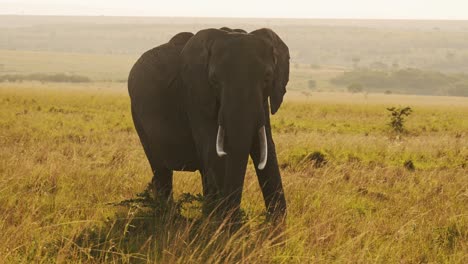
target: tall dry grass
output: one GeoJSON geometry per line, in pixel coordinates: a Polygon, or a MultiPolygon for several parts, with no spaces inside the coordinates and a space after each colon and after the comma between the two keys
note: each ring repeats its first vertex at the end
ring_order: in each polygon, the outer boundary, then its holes
{"type": "MultiPolygon", "coordinates": [[[[253,168],[248,168],[242,204],[246,223],[236,232],[230,234],[209,218],[201,218],[199,201],[189,199],[182,205],[182,216],[173,210],[164,214],[136,203],[132,206],[116,206],[115,203],[134,198],[145,189],[151,178],[150,170],[132,124],[127,96],[124,90],[103,84],[71,85],[9,84],[0,87],[0,237],[0,262],[11,263],[78,263],[144,263],[308,263],[321,262],[372,263],[466,263],[468,259],[468,119],[468,109],[465,104],[451,103],[450,99],[434,97],[432,104],[420,96],[408,101],[415,111],[407,120],[407,133],[399,136],[389,132],[386,107],[399,104],[401,98],[368,95],[367,103],[346,95],[315,94],[310,98],[298,100],[290,97],[277,116],[273,117],[274,136],[276,141],[288,205],[288,218],[285,226],[275,227],[264,221],[264,205],[253,168]],[[321,153],[326,161],[318,164],[314,152],[321,153]],[[404,163],[410,159],[416,170],[405,168],[404,163]]],[[[175,173],[175,196],[177,202],[188,196],[183,193],[201,193],[200,176],[196,173],[175,173]]]]}

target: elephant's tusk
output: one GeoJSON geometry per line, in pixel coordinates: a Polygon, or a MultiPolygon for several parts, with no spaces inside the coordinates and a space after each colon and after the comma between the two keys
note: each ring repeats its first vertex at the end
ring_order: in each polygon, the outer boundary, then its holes
{"type": "Polygon", "coordinates": [[[258,165],[258,169],[262,171],[265,167],[267,162],[267,156],[268,150],[266,133],[265,126],[262,126],[258,132],[259,138],[260,145],[259,143],[260,149],[260,160],[258,165]]]}
{"type": "Polygon", "coordinates": [[[216,143],[216,147],[217,155],[220,157],[226,156],[227,154],[224,150],[224,128],[220,125],[218,128],[216,143]]]}

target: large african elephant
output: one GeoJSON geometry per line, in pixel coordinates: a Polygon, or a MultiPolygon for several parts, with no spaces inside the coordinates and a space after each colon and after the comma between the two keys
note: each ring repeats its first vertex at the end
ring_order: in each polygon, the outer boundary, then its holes
{"type": "Polygon", "coordinates": [[[172,171],[200,171],[202,176],[203,192],[205,199],[204,212],[208,213],[217,207],[222,213],[239,211],[244,180],[249,154],[254,163],[269,216],[283,217],[287,209],[270,124],[270,111],[274,115],[282,103],[289,77],[289,50],[283,41],[271,29],[261,29],[248,33],[224,29],[225,30],[211,29],[202,30],[195,34],[185,32],[177,34],[167,43],[144,53],[135,64],[130,73],[128,83],[133,120],[145,152],[154,173],[153,184],[157,196],[166,200],[172,199],[172,171]]]}

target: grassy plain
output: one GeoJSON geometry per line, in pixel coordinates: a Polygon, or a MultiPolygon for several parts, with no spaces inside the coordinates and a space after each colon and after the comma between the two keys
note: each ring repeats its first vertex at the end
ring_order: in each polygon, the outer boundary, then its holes
{"type": "Polygon", "coordinates": [[[241,20],[232,19],[166,18],[33,17],[0,16],[0,74],[63,73],[87,76],[94,82],[83,84],[56,84],[34,82],[0,83],[0,248],[0,263],[145,263],[317,263],[468,263],[468,98],[450,97],[341,93],[345,89],[328,81],[353,66],[353,59],[359,59],[359,67],[381,62],[388,66],[415,67],[460,72],[466,70],[466,21],[241,20]],[[246,224],[233,237],[215,229],[209,220],[199,218],[199,202],[188,202],[184,193],[201,194],[201,182],[198,173],[175,173],[175,197],[183,207],[183,218],[171,213],[164,216],[139,204],[135,207],[113,205],[134,198],[145,189],[151,178],[151,172],[133,126],[129,110],[129,101],[124,82],[131,66],[141,52],[168,40],[176,32],[225,25],[253,29],[266,26],[274,28],[290,46],[292,55],[291,76],[284,105],[271,120],[288,203],[287,226],[276,230],[265,222],[263,201],[252,165],[248,167],[242,206],[246,214],[246,224]],[[387,107],[410,106],[414,111],[405,124],[407,131],[401,135],[390,131],[387,107]],[[309,80],[316,81],[316,89],[309,89],[309,80]]]}
{"type": "MultiPolygon", "coordinates": [[[[42,84],[38,83],[0,84],[0,237],[0,263],[37,262],[129,263],[152,261],[163,263],[309,263],[313,262],[378,263],[467,263],[468,253],[468,98],[332,93],[290,92],[283,106],[272,121],[288,204],[287,226],[280,230],[273,230],[263,222],[263,201],[253,168],[249,164],[242,205],[247,217],[247,224],[231,238],[197,217],[197,203],[186,203],[184,213],[187,218],[171,216],[165,218],[144,208],[131,208],[109,204],[135,197],[144,190],[152,175],[131,121],[125,84],[103,82],[86,84],[42,84]],[[389,130],[387,106],[412,106],[414,112],[407,120],[407,133],[398,136],[389,130]],[[323,153],[326,162],[317,165],[313,152],[323,153]],[[414,171],[404,167],[406,161],[413,161],[414,171]]],[[[179,201],[185,193],[201,193],[199,173],[175,173],[175,195],[179,201]]]]}

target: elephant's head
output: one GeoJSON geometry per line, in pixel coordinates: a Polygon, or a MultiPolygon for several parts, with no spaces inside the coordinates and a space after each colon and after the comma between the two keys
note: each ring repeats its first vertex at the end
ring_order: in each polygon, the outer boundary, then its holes
{"type": "Polygon", "coordinates": [[[248,33],[244,30],[242,29],[232,29],[228,27],[222,27],[219,29],[227,32],[231,32],[244,33],[248,33]]]}
{"type": "Polygon", "coordinates": [[[267,111],[267,98],[270,97],[272,114],[276,112],[281,104],[289,74],[289,56],[288,49],[280,39],[270,30],[264,29],[256,31],[251,34],[230,34],[224,39],[214,42],[211,47],[211,51],[207,67],[209,81],[217,96],[218,114],[218,128],[216,149],[219,156],[224,156],[231,152],[233,156],[240,153],[244,156],[248,156],[252,144],[258,136],[260,151],[260,157],[259,170],[266,166],[268,149],[265,127],[267,111]]]}
{"type": "Polygon", "coordinates": [[[276,113],[282,102],[289,76],[289,52],[287,47],[281,39],[270,29],[262,29],[254,31],[248,34],[214,29],[209,29],[198,32],[187,44],[181,54],[187,57],[184,66],[191,77],[184,81],[189,83],[189,95],[195,97],[203,97],[199,99],[190,98],[206,106],[202,111],[211,115],[217,124],[216,151],[218,156],[226,158],[226,174],[244,174],[249,154],[253,145],[260,147],[260,161],[258,165],[259,169],[263,169],[267,161],[268,147],[266,129],[269,112],[268,103],[269,97],[272,114],[276,113]]]}

